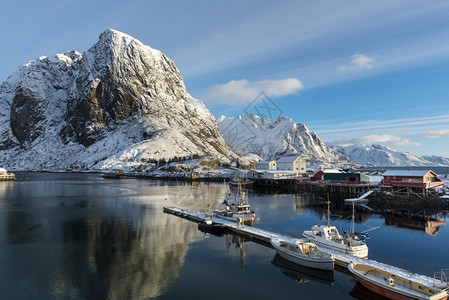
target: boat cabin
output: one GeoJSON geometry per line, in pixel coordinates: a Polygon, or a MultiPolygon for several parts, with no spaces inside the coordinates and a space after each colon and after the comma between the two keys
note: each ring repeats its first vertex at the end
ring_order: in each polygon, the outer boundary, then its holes
{"type": "Polygon", "coordinates": [[[236,207],[236,211],[239,212],[250,212],[250,210],[249,205],[237,205],[236,207]]]}
{"type": "Polygon", "coordinates": [[[315,236],[323,237],[327,239],[329,239],[342,238],[342,237],[339,233],[337,228],[334,226],[327,226],[315,225],[312,227],[312,231],[315,236]]]}
{"type": "Polygon", "coordinates": [[[280,247],[295,253],[298,253],[309,254],[309,248],[313,248],[314,246],[312,243],[304,242],[304,240],[299,240],[293,244],[286,242],[282,241],[280,244],[280,247]]]}

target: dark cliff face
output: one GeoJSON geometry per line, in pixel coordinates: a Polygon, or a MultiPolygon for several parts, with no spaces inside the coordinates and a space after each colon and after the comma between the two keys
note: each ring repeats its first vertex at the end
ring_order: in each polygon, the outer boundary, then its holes
{"type": "Polygon", "coordinates": [[[80,91],[72,94],[69,100],[66,117],[66,124],[61,131],[61,136],[67,142],[73,140],[85,146],[89,146],[103,137],[108,128],[115,125],[128,118],[137,112],[144,115],[148,113],[147,108],[152,105],[148,101],[165,101],[166,97],[158,97],[161,92],[172,100],[186,98],[186,94],[181,90],[185,89],[182,79],[175,65],[161,53],[153,53],[149,55],[142,48],[142,44],[133,40],[125,40],[113,32],[106,32],[101,35],[97,44],[92,47],[81,61],[76,84],[80,91]],[[158,90],[163,86],[163,91],[158,90]]]}
{"type": "Polygon", "coordinates": [[[26,148],[28,144],[35,140],[42,132],[42,127],[39,125],[45,118],[41,109],[41,103],[38,98],[34,97],[32,93],[19,88],[15,94],[11,108],[11,128],[14,135],[22,146],[26,148]]]}
{"type": "MultiPolygon", "coordinates": [[[[59,114],[61,109],[64,110],[68,86],[74,70],[70,67],[71,59],[67,57],[67,61],[59,60],[56,56],[51,58],[43,57],[26,65],[21,67],[18,72],[20,80],[16,87],[5,85],[0,92],[0,97],[10,98],[9,115],[9,123],[13,137],[8,138],[3,142],[3,146],[11,148],[20,143],[21,149],[28,149],[33,143],[37,139],[42,135],[49,126],[55,125],[54,115],[59,114]]],[[[0,100],[8,102],[6,98],[0,100]]]]}

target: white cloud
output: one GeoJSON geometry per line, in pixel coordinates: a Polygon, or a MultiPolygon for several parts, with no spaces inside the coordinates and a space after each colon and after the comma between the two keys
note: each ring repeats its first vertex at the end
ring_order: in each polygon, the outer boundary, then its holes
{"type": "Polygon", "coordinates": [[[387,146],[419,146],[421,143],[411,141],[410,139],[387,134],[385,135],[371,135],[360,137],[345,139],[332,141],[328,144],[339,146],[346,146],[356,144],[368,144],[379,143],[383,144],[387,146]]]}
{"type": "Polygon", "coordinates": [[[368,56],[363,54],[354,54],[350,63],[346,65],[341,66],[336,70],[343,73],[351,71],[371,70],[374,66],[375,61],[374,58],[368,56]]]}
{"type": "Polygon", "coordinates": [[[424,133],[418,134],[419,137],[428,138],[434,138],[445,137],[449,137],[449,130],[445,129],[447,130],[434,130],[428,131],[424,133]]]}
{"type": "Polygon", "coordinates": [[[211,88],[204,98],[206,101],[233,104],[248,102],[254,99],[262,92],[266,93],[270,97],[276,98],[282,96],[295,94],[304,88],[301,81],[295,78],[289,78],[282,80],[269,80],[254,82],[250,82],[245,79],[231,81],[223,85],[216,85],[211,88]]]}
{"type": "Polygon", "coordinates": [[[397,132],[409,132],[405,135],[421,136],[415,132],[411,132],[412,129],[428,129],[435,128],[435,126],[446,127],[449,125],[449,115],[440,115],[438,116],[430,116],[414,118],[408,118],[388,120],[370,120],[350,122],[332,125],[326,124],[318,126],[310,126],[321,135],[339,134],[346,133],[348,134],[358,132],[363,132],[386,130],[397,132]]]}

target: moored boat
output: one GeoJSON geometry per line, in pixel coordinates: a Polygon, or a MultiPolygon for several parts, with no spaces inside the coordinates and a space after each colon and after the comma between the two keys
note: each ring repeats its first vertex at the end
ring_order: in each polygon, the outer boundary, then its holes
{"type": "Polygon", "coordinates": [[[222,219],[238,223],[242,223],[245,225],[253,225],[255,217],[254,211],[250,210],[250,207],[245,197],[245,193],[240,186],[238,193],[238,199],[234,200],[233,201],[228,191],[227,196],[222,204],[220,205],[218,210],[214,211],[214,216],[222,219]]]}
{"type": "Polygon", "coordinates": [[[330,224],[330,219],[329,200],[327,213],[328,217],[328,225],[314,225],[311,230],[307,230],[303,232],[303,236],[309,239],[320,247],[324,247],[351,255],[363,258],[368,258],[368,248],[365,242],[357,237],[354,233],[350,234],[345,232],[344,236],[341,236],[338,231],[338,229],[330,224]]]}
{"type": "Polygon", "coordinates": [[[349,271],[354,275],[358,282],[370,290],[387,298],[392,299],[411,299],[434,300],[441,300],[449,298],[447,292],[427,284],[406,278],[394,273],[394,269],[385,269],[365,264],[357,264],[351,263],[348,267],[349,271]]]}
{"type": "Polygon", "coordinates": [[[306,239],[291,239],[273,238],[269,241],[273,247],[280,256],[296,264],[302,265],[308,267],[323,270],[333,270],[334,266],[334,259],[331,255],[320,250],[314,243],[310,242],[306,239]]]}

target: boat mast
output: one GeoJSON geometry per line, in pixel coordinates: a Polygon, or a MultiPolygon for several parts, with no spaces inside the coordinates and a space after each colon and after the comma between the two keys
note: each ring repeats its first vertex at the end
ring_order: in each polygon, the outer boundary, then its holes
{"type": "Polygon", "coordinates": [[[355,202],[352,202],[352,212],[351,227],[351,234],[354,235],[355,219],[355,202]]]}
{"type": "Polygon", "coordinates": [[[327,208],[327,213],[328,223],[328,227],[330,227],[330,204],[331,202],[329,200],[329,194],[327,195],[328,197],[327,202],[326,202],[328,207],[327,208]]]}

